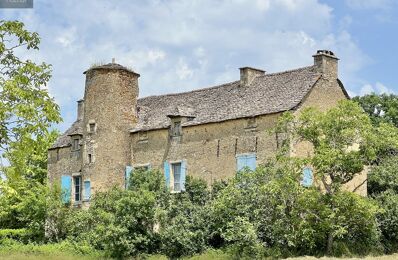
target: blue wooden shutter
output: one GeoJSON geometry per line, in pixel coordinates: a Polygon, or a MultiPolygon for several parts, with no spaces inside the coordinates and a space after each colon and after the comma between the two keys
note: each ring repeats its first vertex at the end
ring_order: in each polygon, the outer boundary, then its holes
{"type": "Polygon", "coordinates": [[[69,203],[71,199],[72,178],[71,176],[63,175],[61,177],[61,183],[62,201],[65,203],[69,203]]]}
{"type": "Polygon", "coordinates": [[[244,155],[237,155],[236,157],[236,161],[237,171],[239,171],[243,169],[246,165],[246,156],[244,155]]]}
{"type": "Polygon", "coordinates": [[[252,154],[250,154],[246,155],[246,165],[249,169],[254,171],[256,168],[256,154],[254,153],[252,154]]]}
{"type": "Polygon", "coordinates": [[[183,160],[181,163],[181,170],[180,179],[181,191],[185,191],[186,174],[186,160],[183,160]]]}
{"type": "Polygon", "coordinates": [[[131,166],[126,166],[125,173],[125,189],[128,189],[129,184],[132,171],[133,171],[133,167],[131,166]]]}
{"type": "Polygon", "coordinates": [[[84,181],[84,194],[83,199],[87,201],[90,200],[91,194],[91,185],[90,181],[84,181]]]}
{"type": "Polygon", "coordinates": [[[170,186],[170,165],[168,161],[165,161],[164,164],[164,171],[166,186],[168,189],[170,186]]]}
{"type": "Polygon", "coordinates": [[[313,180],[313,176],[312,169],[308,167],[306,167],[305,169],[304,167],[303,174],[303,178],[301,183],[303,186],[308,187],[312,186],[313,180]]]}

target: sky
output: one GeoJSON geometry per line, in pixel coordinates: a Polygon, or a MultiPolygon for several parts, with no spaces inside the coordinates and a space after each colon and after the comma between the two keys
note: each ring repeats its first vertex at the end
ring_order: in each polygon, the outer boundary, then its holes
{"type": "Polygon", "coordinates": [[[202,0],[117,0],[69,0],[57,1],[34,0],[34,9],[0,9],[0,19],[23,21],[29,30],[38,32],[41,37],[40,51],[20,54],[35,61],[52,64],[52,78],[47,86],[51,95],[60,106],[64,121],[57,126],[63,132],[76,118],[76,101],[83,97],[85,77],[82,73],[93,64],[109,63],[114,57],[118,63],[129,67],[141,75],[139,82],[139,97],[186,91],[238,80],[240,67],[250,66],[262,69],[270,73],[292,69],[314,64],[312,56],[319,48],[333,51],[339,59],[339,76],[351,96],[362,95],[370,93],[398,93],[398,80],[396,76],[398,65],[398,1],[392,0],[202,0]]]}

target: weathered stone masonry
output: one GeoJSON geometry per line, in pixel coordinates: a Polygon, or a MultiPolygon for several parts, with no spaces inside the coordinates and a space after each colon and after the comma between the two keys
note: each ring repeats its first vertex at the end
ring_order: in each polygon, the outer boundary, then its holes
{"type": "MultiPolygon", "coordinates": [[[[78,205],[89,203],[89,196],[98,191],[117,185],[124,188],[126,175],[133,173],[136,168],[143,167],[161,169],[171,190],[179,191],[184,188],[185,174],[205,179],[210,185],[216,180],[233,176],[237,170],[244,166],[252,168],[265,162],[266,158],[274,156],[282,137],[269,134],[268,130],[274,126],[279,116],[285,111],[301,112],[302,108],[311,106],[326,110],[336,105],[338,101],[349,97],[338,77],[338,59],[330,51],[319,51],[314,56],[314,65],[285,72],[268,74],[264,71],[248,67],[240,68],[240,80],[222,85],[183,93],[147,97],[138,99],[138,74],[120,65],[114,63],[92,68],[86,71],[86,83],[84,101],[78,101],[78,119],[57,141],[49,151],[48,171],[50,182],[61,182],[64,189],[69,191],[66,199],[78,205]]],[[[357,188],[366,178],[365,172],[347,184],[347,189],[366,195],[366,183],[357,188]]],[[[307,156],[311,151],[310,145],[301,143],[291,148],[291,156],[307,156]]]]}

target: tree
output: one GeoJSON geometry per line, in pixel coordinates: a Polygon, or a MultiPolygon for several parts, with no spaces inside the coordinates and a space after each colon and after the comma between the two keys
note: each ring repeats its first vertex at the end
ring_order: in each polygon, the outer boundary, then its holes
{"type": "MultiPolygon", "coordinates": [[[[336,209],[336,196],[341,191],[341,187],[346,183],[352,180],[354,176],[362,172],[365,166],[370,164],[377,158],[377,154],[379,154],[389,150],[398,148],[398,129],[390,124],[381,122],[378,126],[373,126],[369,117],[357,103],[350,101],[341,101],[338,106],[327,111],[323,112],[313,108],[304,109],[299,115],[295,116],[291,113],[287,113],[282,117],[276,131],[284,131],[288,133],[291,141],[295,143],[304,142],[309,142],[312,146],[313,153],[308,157],[308,161],[314,169],[316,178],[321,181],[324,189],[331,198],[328,205],[333,213],[336,209]]],[[[335,222],[330,225],[332,229],[329,231],[327,252],[331,253],[334,239],[338,233],[335,222]]],[[[333,221],[337,221],[336,217],[333,221]]]]}
{"type": "MultiPolygon", "coordinates": [[[[40,41],[39,35],[35,32],[30,32],[26,30],[22,22],[0,20],[0,99],[2,102],[0,104],[0,152],[7,154],[14,162],[18,161],[17,157],[26,157],[23,160],[27,161],[26,156],[32,155],[21,152],[32,145],[39,149],[41,153],[44,148],[40,148],[41,138],[52,138],[53,134],[48,137],[50,125],[61,121],[58,107],[48,93],[46,86],[51,76],[51,66],[45,63],[37,64],[28,59],[23,59],[17,56],[16,52],[25,51],[28,55],[30,50],[38,50],[40,41]]],[[[33,158],[26,163],[30,164],[37,158],[33,158]]],[[[41,163],[32,163],[36,166],[41,163]]]]}
{"type": "Polygon", "coordinates": [[[358,103],[364,110],[369,116],[373,124],[376,126],[383,122],[386,123],[391,123],[397,127],[398,127],[398,96],[394,94],[384,94],[378,95],[374,93],[363,96],[358,96],[353,98],[352,100],[358,103]]]}

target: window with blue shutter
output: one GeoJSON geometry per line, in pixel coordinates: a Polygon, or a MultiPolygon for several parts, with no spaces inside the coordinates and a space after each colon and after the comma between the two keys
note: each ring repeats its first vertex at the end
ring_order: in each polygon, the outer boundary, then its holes
{"type": "Polygon", "coordinates": [[[185,187],[186,175],[186,169],[187,169],[186,167],[187,163],[186,165],[186,160],[183,160],[181,163],[181,172],[180,179],[181,191],[185,191],[185,187]]]}
{"type": "Polygon", "coordinates": [[[70,203],[71,197],[72,182],[72,178],[71,176],[63,175],[61,177],[61,183],[62,201],[65,203],[70,203]]]}
{"type": "Polygon", "coordinates": [[[164,164],[164,171],[166,186],[168,188],[170,188],[170,165],[168,161],[165,161],[164,164]]]}
{"type": "Polygon", "coordinates": [[[130,177],[133,170],[133,167],[131,166],[126,166],[125,173],[125,189],[128,189],[129,183],[130,181],[130,177]]]}
{"type": "Polygon", "coordinates": [[[303,187],[308,187],[312,186],[313,182],[313,173],[311,168],[307,167],[306,166],[303,170],[303,178],[301,182],[301,185],[305,186],[303,187]]]}
{"type": "Polygon", "coordinates": [[[84,189],[83,200],[88,201],[90,200],[91,194],[91,184],[89,180],[85,180],[87,181],[84,181],[84,189]]]}
{"type": "Polygon", "coordinates": [[[252,153],[248,154],[241,154],[236,156],[236,161],[237,171],[241,171],[242,170],[246,167],[250,169],[251,170],[255,170],[256,168],[256,155],[255,153],[252,153]]]}

